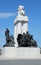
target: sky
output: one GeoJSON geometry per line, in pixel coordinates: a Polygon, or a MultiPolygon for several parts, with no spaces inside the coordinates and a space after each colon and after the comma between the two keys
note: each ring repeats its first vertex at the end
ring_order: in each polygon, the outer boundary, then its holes
{"type": "Polygon", "coordinates": [[[7,27],[10,31],[10,35],[12,35],[13,34],[14,36],[14,19],[16,18],[17,14],[17,10],[19,5],[23,5],[25,8],[26,15],[27,15],[29,19],[28,24],[28,30],[31,35],[33,35],[33,38],[37,41],[38,47],[41,47],[41,0],[0,0],[0,47],[1,47],[6,43],[5,36],[5,30],[7,27]]]}

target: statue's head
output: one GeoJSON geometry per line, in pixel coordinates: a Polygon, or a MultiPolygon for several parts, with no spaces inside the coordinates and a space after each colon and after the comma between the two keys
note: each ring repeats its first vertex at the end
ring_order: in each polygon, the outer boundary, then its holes
{"type": "Polygon", "coordinates": [[[23,15],[25,15],[24,6],[20,5],[18,9],[18,14],[23,15]]]}
{"type": "Polygon", "coordinates": [[[24,10],[24,6],[23,5],[19,5],[18,11],[19,10],[24,10]]]}
{"type": "Polygon", "coordinates": [[[27,31],[26,33],[28,34],[30,32],[27,31]]]}
{"type": "Polygon", "coordinates": [[[6,28],[6,31],[10,29],[6,28]]]}
{"type": "Polygon", "coordinates": [[[25,35],[25,33],[22,34],[25,35]]]}

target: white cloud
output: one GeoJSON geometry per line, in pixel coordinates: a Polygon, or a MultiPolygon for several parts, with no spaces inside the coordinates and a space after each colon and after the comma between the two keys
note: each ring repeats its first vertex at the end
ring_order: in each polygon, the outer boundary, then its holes
{"type": "Polygon", "coordinates": [[[0,13],[0,18],[5,18],[9,17],[14,16],[17,14],[15,13],[0,13]]]}

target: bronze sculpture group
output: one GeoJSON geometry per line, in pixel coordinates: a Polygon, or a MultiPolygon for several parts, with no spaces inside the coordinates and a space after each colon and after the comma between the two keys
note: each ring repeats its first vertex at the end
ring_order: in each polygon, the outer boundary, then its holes
{"type": "MultiPolygon", "coordinates": [[[[37,42],[33,39],[33,35],[30,35],[28,31],[27,31],[25,35],[25,33],[22,34],[18,34],[17,38],[18,46],[19,47],[37,47],[37,42]]],[[[10,33],[8,28],[6,28],[5,34],[6,40],[6,44],[2,46],[5,47],[14,47],[15,42],[14,39],[13,35],[10,36],[10,33]]]]}
{"type": "Polygon", "coordinates": [[[13,35],[10,36],[10,33],[8,28],[6,28],[5,34],[6,40],[6,44],[2,46],[5,47],[13,47],[14,45],[15,44],[13,35]]]}

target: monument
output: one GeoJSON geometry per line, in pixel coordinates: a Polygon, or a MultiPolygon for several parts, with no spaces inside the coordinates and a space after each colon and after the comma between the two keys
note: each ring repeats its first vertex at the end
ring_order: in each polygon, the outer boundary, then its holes
{"type": "Polygon", "coordinates": [[[5,46],[9,47],[13,47],[15,43],[16,48],[17,47],[37,47],[37,42],[33,39],[33,35],[30,35],[28,31],[28,17],[25,15],[24,6],[19,6],[18,9],[18,14],[14,21],[14,38],[12,35],[11,37],[8,29],[8,27],[5,32],[6,40],[6,44],[2,47],[7,47],[5,46]]]}
{"type": "Polygon", "coordinates": [[[3,65],[5,64],[6,65],[41,65],[41,50],[40,48],[38,48],[37,42],[34,40],[33,35],[31,35],[28,31],[28,16],[25,15],[24,6],[20,5],[18,8],[18,14],[14,21],[14,37],[11,35],[10,34],[9,30],[7,27],[5,32],[6,42],[3,46],[4,47],[0,49],[0,64],[3,65]],[[38,60],[37,61],[37,59],[38,59],[38,60]],[[1,61],[2,61],[2,62],[1,63],[1,61]],[[36,62],[37,62],[37,63],[36,64],[36,62]],[[4,64],[2,64],[2,63],[3,63],[4,64]],[[40,64],[39,64],[39,63],[40,63],[40,64]]]}

